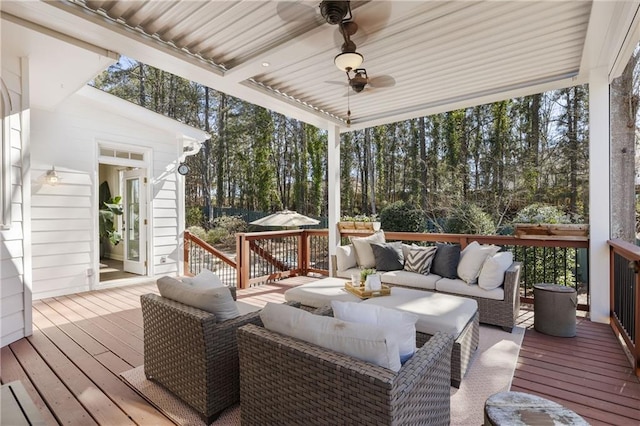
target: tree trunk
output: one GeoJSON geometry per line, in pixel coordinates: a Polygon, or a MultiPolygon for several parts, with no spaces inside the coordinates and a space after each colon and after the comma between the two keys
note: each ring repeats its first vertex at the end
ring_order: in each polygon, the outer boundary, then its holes
{"type": "MultiPolygon", "coordinates": [[[[205,215],[207,219],[207,226],[211,220],[211,172],[210,168],[211,158],[211,138],[204,143],[202,148],[203,154],[201,164],[202,164],[202,168],[201,172],[203,193],[204,207],[205,215]]],[[[204,126],[206,132],[210,132],[209,120],[210,108],[210,99],[209,88],[205,86],[204,113],[204,126]]]]}
{"type": "Polygon", "coordinates": [[[638,95],[633,93],[633,72],[638,59],[635,54],[627,65],[622,75],[614,80],[610,86],[610,119],[611,127],[610,166],[611,210],[611,238],[619,238],[634,244],[636,237],[635,222],[635,122],[638,103],[638,95]]]}
{"type": "Polygon", "coordinates": [[[425,122],[424,116],[418,119],[418,133],[420,157],[421,183],[420,190],[421,188],[421,206],[423,211],[427,211],[428,205],[428,175],[427,158],[425,122]]]}
{"type": "Polygon", "coordinates": [[[227,100],[227,95],[221,92],[220,93],[217,118],[218,142],[216,152],[216,156],[218,159],[217,165],[216,206],[220,209],[224,204],[225,161],[223,159],[227,158],[226,145],[226,122],[227,100]]]}
{"type": "Polygon", "coordinates": [[[370,198],[370,214],[375,216],[376,212],[375,190],[374,167],[373,154],[372,152],[373,148],[373,144],[371,140],[371,135],[372,129],[368,127],[365,131],[365,142],[367,161],[368,169],[367,167],[368,181],[371,195],[370,198]]]}

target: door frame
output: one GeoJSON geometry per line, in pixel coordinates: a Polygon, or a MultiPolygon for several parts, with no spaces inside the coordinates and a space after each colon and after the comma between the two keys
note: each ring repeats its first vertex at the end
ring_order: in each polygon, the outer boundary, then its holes
{"type": "Polygon", "coordinates": [[[154,276],[154,264],[148,260],[154,258],[153,236],[153,218],[151,214],[153,200],[151,196],[151,173],[153,161],[152,156],[153,152],[152,148],[138,145],[140,141],[132,141],[128,143],[122,143],[103,140],[95,140],[96,164],[94,176],[93,195],[94,215],[93,274],[90,285],[91,289],[98,289],[119,286],[128,281],[154,276]],[[147,244],[147,262],[146,275],[141,275],[135,278],[108,281],[101,283],[99,277],[100,256],[99,221],[97,205],[99,198],[99,166],[102,164],[121,167],[139,168],[144,170],[143,176],[148,183],[141,188],[146,198],[145,214],[147,218],[146,232],[147,244]],[[105,155],[105,151],[111,151],[121,153],[135,154],[136,159],[128,158],[123,158],[123,156],[105,155]]]}

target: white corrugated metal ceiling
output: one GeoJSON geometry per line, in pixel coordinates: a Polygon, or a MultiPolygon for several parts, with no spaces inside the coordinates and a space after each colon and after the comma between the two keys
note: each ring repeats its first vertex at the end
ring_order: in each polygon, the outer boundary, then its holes
{"type": "MultiPolygon", "coordinates": [[[[350,96],[353,128],[383,123],[482,101],[490,101],[509,94],[527,94],[549,87],[560,87],[584,81],[586,45],[592,26],[592,1],[374,1],[352,2],[353,18],[360,28],[353,38],[365,60],[363,65],[372,81],[396,82],[390,87],[368,87],[361,93],[350,96]]],[[[98,45],[273,109],[294,116],[318,124],[324,120],[344,126],[347,108],[346,76],[335,67],[333,59],[340,49],[341,40],[336,27],[328,24],[320,16],[318,2],[236,1],[193,1],[72,0],[47,4],[97,27],[90,34],[80,25],[78,36],[98,45]],[[165,51],[185,66],[157,63],[162,61],[101,34],[106,28],[128,38],[165,51]],[[195,64],[203,73],[190,71],[195,64]]],[[[637,2],[624,2],[626,11],[637,11],[637,2]]],[[[632,16],[619,23],[627,26],[632,16]]],[[[66,33],[75,31],[67,26],[66,33]]]]}

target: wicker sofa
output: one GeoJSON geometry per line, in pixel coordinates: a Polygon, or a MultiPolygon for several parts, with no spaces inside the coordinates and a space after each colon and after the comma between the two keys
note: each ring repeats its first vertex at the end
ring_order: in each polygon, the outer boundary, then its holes
{"type": "MultiPolygon", "coordinates": [[[[260,323],[259,313],[252,313],[218,323],[214,314],[153,294],[141,295],[141,300],[144,328],[144,365],[146,377],[158,382],[196,410],[207,424],[214,420],[224,409],[239,401],[239,367],[236,334],[237,328],[251,323],[256,324],[260,323]]],[[[235,288],[230,289],[235,300],[235,288]]]]}
{"type": "MultiPolygon", "coordinates": [[[[469,291],[474,288],[468,285],[461,280],[446,279],[432,274],[426,276],[412,272],[404,271],[394,271],[381,273],[381,279],[384,284],[395,286],[439,292],[473,299],[477,301],[480,316],[479,321],[484,324],[495,325],[501,327],[510,333],[515,325],[520,306],[519,286],[521,266],[521,262],[514,262],[505,273],[503,284],[498,290],[502,292],[503,297],[499,299],[484,297],[482,289],[475,289],[474,293],[469,291]],[[464,292],[457,292],[457,288],[464,292]]],[[[332,256],[333,276],[348,279],[355,270],[351,269],[339,271],[335,268],[336,258],[332,256]]]]}
{"type": "Polygon", "coordinates": [[[338,418],[342,424],[431,425],[448,425],[450,420],[450,368],[452,337],[439,331],[407,361],[397,373],[387,369],[278,333],[270,331],[258,325],[248,325],[238,329],[238,346],[242,369],[240,373],[241,393],[241,424],[246,425],[281,424],[318,425],[334,424],[338,418]]]}

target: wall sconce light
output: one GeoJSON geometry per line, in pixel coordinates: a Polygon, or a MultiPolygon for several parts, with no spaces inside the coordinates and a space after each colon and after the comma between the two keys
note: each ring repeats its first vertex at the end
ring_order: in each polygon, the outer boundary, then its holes
{"type": "Polygon", "coordinates": [[[47,184],[51,185],[55,185],[59,183],[60,179],[55,169],[55,166],[52,166],[52,169],[47,171],[45,179],[47,184]]]}

